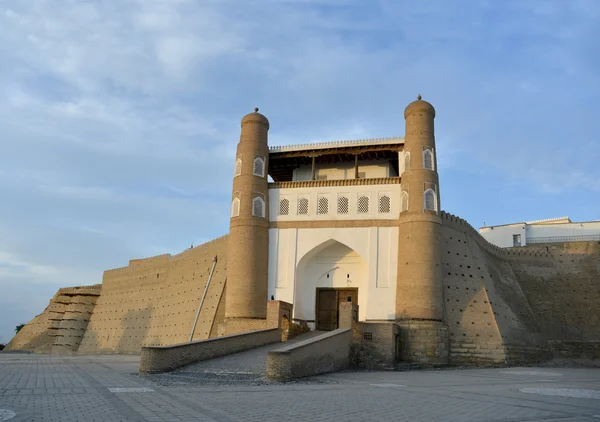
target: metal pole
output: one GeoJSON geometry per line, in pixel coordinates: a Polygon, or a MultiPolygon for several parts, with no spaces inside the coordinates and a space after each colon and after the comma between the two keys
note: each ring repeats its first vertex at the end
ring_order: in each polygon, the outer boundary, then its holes
{"type": "Polygon", "coordinates": [[[217,261],[217,256],[216,256],[214,257],[213,258],[213,264],[202,296],[197,312],[192,329],[190,335],[189,342],[193,341],[193,337],[202,306],[206,296],[212,277],[217,261]]]}

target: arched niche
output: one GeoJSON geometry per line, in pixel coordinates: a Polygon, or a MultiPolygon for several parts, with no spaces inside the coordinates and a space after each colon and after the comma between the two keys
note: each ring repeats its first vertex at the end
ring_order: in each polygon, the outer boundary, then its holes
{"type": "Polygon", "coordinates": [[[333,239],[330,239],[314,247],[300,258],[296,270],[296,279],[294,295],[294,317],[302,320],[313,321],[317,319],[316,311],[317,299],[317,289],[323,289],[358,290],[358,297],[359,313],[363,315],[366,308],[368,289],[368,267],[367,263],[360,254],[350,247],[343,243],[333,239]]]}

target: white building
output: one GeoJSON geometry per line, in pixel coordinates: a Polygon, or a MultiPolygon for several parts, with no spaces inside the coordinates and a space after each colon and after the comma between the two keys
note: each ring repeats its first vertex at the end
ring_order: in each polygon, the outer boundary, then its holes
{"type": "Polygon", "coordinates": [[[526,246],[530,244],[571,242],[578,241],[600,241],[600,221],[580,222],[573,222],[567,217],[554,218],[517,223],[493,226],[485,226],[479,229],[480,234],[488,241],[493,244],[500,247],[517,247],[526,246]]]}
{"type": "Polygon", "coordinates": [[[393,343],[393,325],[400,321],[410,330],[410,321],[417,321],[421,331],[425,320],[432,338],[439,339],[439,344],[446,344],[444,314],[442,270],[439,251],[441,239],[440,188],[437,167],[434,128],[435,108],[419,96],[404,111],[406,137],[400,137],[268,147],[269,121],[257,109],[243,118],[234,171],[228,251],[225,317],[232,325],[235,320],[247,325],[266,318],[267,300],[278,300],[293,305],[292,320],[320,330],[333,330],[339,327],[338,312],[342,301],[357,305],[359,321],[387,325],[389,345],[393,343]],[[399,271],[399,257],[406,260],[399,271]]]}
{"type": "Polygon", "coordinates": [[[404,162],[403,137],[363,141],[347,141],[336,143],[312,144],[271,148],[269,156],[270,173],[276,181],[269,184],[269,259],[268,296],[294,304],[294,319],[305,321],[314,328],[316,321],[331,321],[327,318],[315,315],[318,310],[328,307],[314,304],[327,300],[336,302],[330,307],[337,310],[337,303],[348,299],[357,300],[359,307],[359,320],[393,320],[395,310],[398,255],[398,224],[384,224],[398,219],[401,211],[401,189],[400,176],[404,169],[397,166],[404,162]]]}

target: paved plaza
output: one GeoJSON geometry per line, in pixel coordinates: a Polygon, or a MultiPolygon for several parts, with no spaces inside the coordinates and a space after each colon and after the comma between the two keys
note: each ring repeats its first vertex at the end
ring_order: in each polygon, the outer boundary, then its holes
{"type": "Polygon", "coordinates": [[[136,374],[140,357],[119,355],[89,356],[56,356],[10,353],[0,353],[0,420],[23,421],[290,421],[600,421],[600,369],[544,368],[507,368],[396,372],[344,372],[319,376],[286,384],[270,383],[264,379],[264,369],[254,365],[244,366],[244,360],[252,362],[258,351],[252,351],[230,357],[229,361],[219,359],[187,367],[172,373],[140,377],[136,374]]]}

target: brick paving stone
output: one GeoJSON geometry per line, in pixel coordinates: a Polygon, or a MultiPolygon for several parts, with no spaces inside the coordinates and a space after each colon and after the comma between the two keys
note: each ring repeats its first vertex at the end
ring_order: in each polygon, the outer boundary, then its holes
{"type": "Polygon", "coordinates": [[[264,379],[265,353],[277,345],[265,347],[189,366],[169,374],[146,376],[137,376],[139,357],[127,355],[91,356],[58,356],[0,353],[0,408],[17,414],[9,421],[207,421],[211,422],[314,421],[489,421],[556,421],[567,422],[600,420],[600,400],[595,392],[600,392],[600,369],[548,368],[510,368],[391,372],[365,372],[347,371],[319,376],[284,384],[268,382],[264,379]]]}

